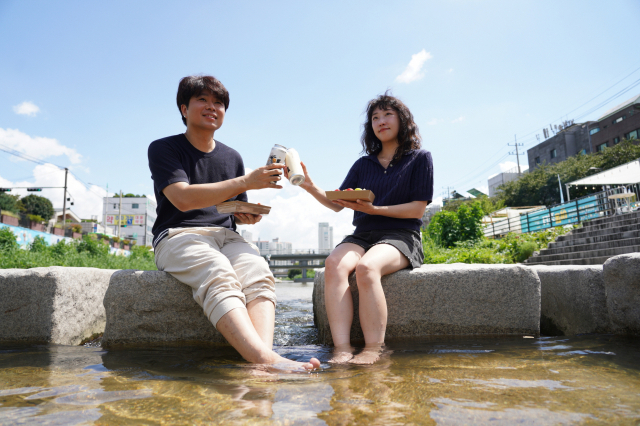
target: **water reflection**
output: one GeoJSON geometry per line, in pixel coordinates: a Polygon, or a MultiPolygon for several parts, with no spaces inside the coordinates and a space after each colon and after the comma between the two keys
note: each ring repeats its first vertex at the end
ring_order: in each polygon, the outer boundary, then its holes
{"type": "Polygon", "coordinates": [[[106,425],[147,424],[319,424],[338,425],[361,424],[544,424],[609,423],[636,424],[640,418],[640,340],[609,336],[554,337],[533,339],[518,337],[483,339],[462,338],[390,343],[380,362],[368,366],[326,364],[332,350],[315,344],[309,287],[288,285],[291,292],[280,298],[277,314],[278,353],[291,359],[304,360],[316,355],[323,363],[323,371],[313,373],[276,374],[248,365],[232,348],[150,348],[121,351],[104,351],[99,348],[52,346],[16,347],[0,348],[0,424],[97,424],[106,425]]]}

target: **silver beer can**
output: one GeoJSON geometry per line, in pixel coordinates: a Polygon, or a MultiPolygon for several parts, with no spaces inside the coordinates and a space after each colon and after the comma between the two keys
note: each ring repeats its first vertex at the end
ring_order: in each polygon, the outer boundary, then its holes
{"type": "MultiPolygon", "coordinates": [[[[287,148],[283,146],[278,144],[274,144],[272,148],[266,165],[277,164],[285,164],[287,148]]],[[[271,184],[277,184],[277,181],[272,181],[271,184]]]]}
{"type": "Polygon", "coordinates": [[[286,158],[287,148],[279,144],[275,144],[271,150],[268,160],[266,164],[267,165],[275,164],[279,163],[280,164],[284,164],[286,158]]]}

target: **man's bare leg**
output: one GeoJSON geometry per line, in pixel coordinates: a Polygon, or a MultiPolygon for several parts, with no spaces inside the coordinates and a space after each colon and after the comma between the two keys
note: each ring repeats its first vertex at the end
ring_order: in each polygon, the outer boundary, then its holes
{"type": "Polygon", "coordinates": [[[275,319],[275,307],[272,301],[261,297],[251,301],[247,305],[247,312],[256,331],[267,348],[271,350],[273,346],[274,329],[275,319]]]}
{"type": "Polygon", "coordinates": [[[217,322],[216,327],[227,340],[240,354],[243,358],[251,363],[277,365],[286,370],[299,368],[309,370],[319,368],[320,364],[319,360],[313,358],[307,363],[302,363],[289,360],[277,354],[265,344],[256,330],[246,309],[238,308],[232,310],[227,313],[217,322]]]}

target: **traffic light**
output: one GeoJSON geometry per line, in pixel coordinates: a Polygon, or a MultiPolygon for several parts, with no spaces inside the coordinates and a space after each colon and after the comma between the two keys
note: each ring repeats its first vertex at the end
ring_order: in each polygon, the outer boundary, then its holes
{"type": "Polygon", "coordinates": [[[42,190],[42,188],[27,188],[27,191],[30,192],[41,192],[42,190]]]}
{"type": "Polygon", "coordinates": [[[0,192],[10,192],[11,190],[11,188],[0,188],[0,192]]]}

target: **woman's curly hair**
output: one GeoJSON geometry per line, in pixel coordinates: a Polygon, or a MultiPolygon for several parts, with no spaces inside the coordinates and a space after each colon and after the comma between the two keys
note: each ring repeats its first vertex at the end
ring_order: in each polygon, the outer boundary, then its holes
{"type": "Polygon", "coordinates": [[[361,137],[361,141],[363,148],[363,152],[369,155],[376,155],[381,151],[382,147],[381,141],[376,137],[372,124],[372,116],[374,111],[378,108],[385,110],[391,109],[395,110],[399,117],[400,121],[398,136],[399,145],[391,162],[396,163],[404,154],[413,150],[421,148],[421,138],[418,127],[415,122],[413,116],[407,106],[388,91],[370,101],[366,109],[367,121],[363,124],[364,129],[361,137]]]}

